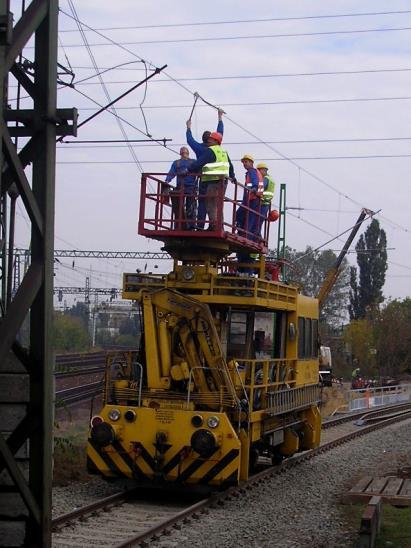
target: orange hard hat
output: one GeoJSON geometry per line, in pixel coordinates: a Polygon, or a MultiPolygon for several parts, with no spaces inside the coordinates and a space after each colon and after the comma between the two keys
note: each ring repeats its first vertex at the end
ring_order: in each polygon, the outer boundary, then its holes
{"type": "Polygon", "coordinates": [[[279,212],[276,210],[271,210],[268,217],[269,221],[274,222],[278,220],[280,216],[279,212]]]}
{"type": "Polygon", "coordinates": [[[223,137],[220,133],[216,132],[212,132],[211,134],[210,132],[209,138],[210,138],[217,141],[220,145],[221,144],[223,137]]]}

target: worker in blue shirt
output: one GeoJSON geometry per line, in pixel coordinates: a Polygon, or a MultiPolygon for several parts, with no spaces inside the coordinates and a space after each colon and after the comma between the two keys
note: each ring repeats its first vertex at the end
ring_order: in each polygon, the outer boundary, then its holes
{"type": "MultiPolygon", "coordinates": [[[[202,136],[202,142],[198,142],[193,138],[191,130],[191,119],[186,122],[187,131],[186,129],[186,137],[187,143],[195,153],[197,160],[202,155],[207,148],[207,140],[212,132],[208,131],[205,131],[202,136]]],[[[199,188],[197,222],[198,228],[204,228],[206,215],[205,196],[207,189],[207,185],[200,181],[199,188]]],[[[224,111],[218,108],[218,123],[216,131],[223,136],[224,130],[224,125],[222,119],[224,111]]]]}
{"type": "Polygon", "coordinates": [[[261,205],[261,197],[264,191],[263,176],[254,166],[254,160],[251,155],[245,154],[241,160],[246,171],[245,186],[242,202],[236,213],[236,222],[239,234],[250,240],[258,240],[260,225],[259,220],[261,205]]]}
{"type": "Polygon", "coordinates": [[[196,183],[196,177],[186,173],[195,161],[189,158],[189,151],[187,147],[180,147],[180,158],[173,162],[164,182],[169,183],[177,176],[177,183],[175,189],[170,192],[172,207],[172,211],[175,223],[175,228],[182,229],[192,229],[195,227],[196,209],[196,202],[195,197],[197,184],[196,183]]]}

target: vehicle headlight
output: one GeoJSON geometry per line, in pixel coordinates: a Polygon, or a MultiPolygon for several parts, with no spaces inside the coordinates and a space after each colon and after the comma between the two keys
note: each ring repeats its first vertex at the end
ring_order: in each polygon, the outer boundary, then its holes
{"type": "Polygon", "coordinates": [[[190,268],[185,268],[182,273],[184,281],[190,281],[194,278],[195,274],[194,270],[190,268]]]}
{"type": "Polygon", "coordinates": [[[196,452],[203,458],[209,458],[217,449],[217,444],[216,440],[214,436],[210,431],[203,429],[199,429],[192,435],[191,440],[191,446],[195,452],[196,452]]]}
{"type": "Polygon", "coordinates": [[[115,421],[119,420],[121,416],[121,412],[117,409],[111,409],[108,414],[108,416],[111,421],[115,421]]]}
{"type": "Polygon", "coordinates": [[[201,426],[202,426],[203,422],[203,417],[200,415],[195,415],[191,418],[191,422],[193,426],[197,428],[201,426]]]}
{"type": "Polygon", "coordinates": [[[111,444],[115,441],[116,437],[115,432],[113,428],[110,424],[104,422],[94,425],[91,430],[90,435],[91,440],[100,447],[105,447],[111,444]]]}
{"type": "Polygon", "coordinates": [[[208,417],[207,424],[209,428],[217,428],[220,422],[220,420],[219,418],[215,416],[208,417]]]}

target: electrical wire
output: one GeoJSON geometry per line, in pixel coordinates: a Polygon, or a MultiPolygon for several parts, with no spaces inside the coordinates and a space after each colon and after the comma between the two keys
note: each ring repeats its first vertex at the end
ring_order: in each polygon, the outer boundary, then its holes
{"type": "MultiPolygon", "coordinates": [[[[113,70],[117,70],[122,67],[126,65],[133,64],[140,62],[145,62],[143,61],[131,61],[123,63],[111,67],[105,68],[100,67],[100,72],[97,73],[88,77],[83,78],[74,82],[75,85],[83,84],[85,82],[91,79],[104,74],[108,72],[113,70]]],[[[142,69],[135,69],[137,68],[131,70],[145,70],[146,72],[146,68],[142,69]]],[[[105,82],[106,84],[110,84],[112,82],[105,82]]],[[[135,83],[135,81],[131,81],[130,83],[135,83]]],[[[93,67],[88,67],[86,68],[90,69],[93,67]]]]}
{"type": "Polygon", "coordinates": [[[378,210],[380,211],[367,213],[367,215],[360,221],[356,223],[336,236],[313,249],[309,252],[299,257],[296,261],[300,261],[303,258],[307,256],[315,253],[330,243],[341,238],[345,234],[352,231],[355,228],[362,225],[363,223],[379,213],[382,210],[378,210]]]}
{"type": "MultiPolygon", "coordinates": [[[[82,28],[82,25],[77,14],[73,1],[74,0],[68,0],[68,3],[71,9],[80,33],[83,39],[84,45],[89,55],[91,61],[100,81],[101,86],[108,101],[111,103],[111,98],[107,88],[103,80],[98,68],[95,58],[92,52],[91,47],[85,34],[82,28]]],[[[129,150],[134,162],[141,173],[144,171],[142,166],[135,152],[133,147],[129,146],[129,150]]],[[[128,136],[122,123],[120,119],[116,116],[116,121],[122,135],[125,140],[128,140],[128,136]]],[[[112,105],[111,110],[116,114],[116,109],[112,105]]]]}
{"type": "MultiPolygon", "coordinates": [[[[315,180],[319,182],[343,197],[350,201],[355,205],[362,208],[364,206],[357,201],[353,199],[346,194],[343,193],[338,189],[310,171],[300,166],[295,161],[291,160],[290,161],[296,168],[301,167],[301,170],[315,180]]],[[[267,143],[248,130],[240,124],[236,122],[230,117],[226,116],[229,121],[262,144],[263,144],[280,156],[286,158],[286,156],[281,153],[271,145],[267,143]]],[[[142,58],[136,54],[131,50],[120,43],[116,42],[107,36],[83,23],[82,25],[107,40],[112,44],[129,53],[133,56],[141,60],[142,58]]],[[[179,86],[193,96],[193,92],[189,88],[166,72],[163,73],[167,76],[179,86]]],[[[389,219],[381,216],[388,223],[392,226],[408,232],[408,229],[389,219]]],[[[64,12],[68,17],[72,18],[68,13],[64,12]]]]}
{"type": "MultiPolygon", "coordinates": [[[[184,82],[226,80],[236,80],[282,78],[310,77],[321,76],[355,75],[366,74],[395,73],[406,73],[411,71],[411,68],[407,67],[405,68],[371,69],[355,70],[333,71],[310,72],[302,73],[285,73],[269,74],[247,75],[216,76],[185,78],[179,78],[179,80],[184,82]]],[[[120,81],[115,81],[105,82],[108,84],[129,84],[135,82],[128,80],[122,80],[120,81]]],[[[77,81],[76,85],[82,84],[96,76],[93,75],[77,81]]],[[[169,82],[169,79],[156,79],[155,82],[169,82]]],[[[88,82],[88,85],[96,85],[96,82],[88,82]]],[[[102,71],[101,74],[113,69],[108,68],[108,69],[102,71]]],[[[136,69],[128,69],[131,70],[138,70],[136,69]]]]}
{"type": "MultiPolygon", "coordinates": [[[[410,31],[411,27],[398,27],[396,28],[383,28],[361,29],[356,29],[333,31],[324,31],[297,33],[269,34],[261,35],[222,36],[216,37],[206,37],[186,38],[159,40],[150,40],[132,41],[118,42],[118,44],[124,46],[135,45],[189,43],[244,40],[249,40],[285,38],[291,38],[338,35],[377,33],[410,31]]],[[[91,43],[90,47],[106,47],[112,45],[109,43],[91,43]]],[[[70,44],[65,46],[67,48],[75,48],[82,47],[82,44],[70,44]]]]}
{"type": "MultiPolygon", "coordinates": [[[[255,106],[291,105],[298,104],[316,104],[339,103],[371,102],[395,101],[410,100],[411,96],[401,96],[399,97],[376,97],[354,98],[341,98],[319,99],[297,100],[275,101],[236,102],[234,103],[222,103],[220,107],[232,107],[255,106]]],[[[145,109],[189,109],[193,105],[183,104],[178,105],[146,105],[145,109]]],[[[120,107],[120,110],[134,110],[140,108],[133,106],[120,107]]],[[[198,105],[197,108],[206,108],[206,105],[198,105]]]]}
{"type": "MultiPolygon", "coordinates": [[[[118,113],[111,110],[107,110],[107,112],[120,120],[124,123],[137,131],[143,135],[149,137],[146,133],[136,126],[118,114],[118,113]]],[[[103,105],[91,97],[87,94],[81,91],[74,87],[73,90],[89,100],[99,107],[103,107],[103,105]]],[[[163,146],[163,140],[159,140],[151,138],[152,142],[163,146]]],[[[178,155],[178,151],[166,145],[164,145],[165,148],[178,155]]],[[[129,142],[129,139],[125,139],[125,142],[129,142]]],[[[84,110],[93,110],[91,109],[81,109],[84,110]]],[[[116,111],[120,109],[117,108],[116,111]]]]}
{"type": "MultiPolygon", "coordinates": [[[[289,140],[265,141],[269,144],[313,144],[322,143],[327,144],[334,143],[367,142],[383,142],[387,141],[392,142],[407,141],[411,140],[411,137],[385,137],[380,138],[363,138],[331,139],[323,139],[289,140]]],[[[64,144],[68,144],[73,145],[68,148],[92,148],[96,149],[103,148],[124,148],[128,146],[122,143],[125,141],[117,139],[115,140],[108,139],[102,140],[91,140],[85,141],[78,140],[72,141],[64,141],[64,144]],[[104,143],[121,143],[107,145],[104,143]]],[[[228,141],[224,141],[224,146],[235,146],[254,145],[256,141],[238,141],[232,142],[228,141]]],[[[152,143],[146,143],[141,140],[133,140],[131,139],[127,142],[134,143],[134,142],[139,143],[138,147],[154,147],[158,146],[158,142],[152,143]]],[[[174,146],[179,147],[184,146],[188,143],[175,143],[174,146]]],[[[67,150],[67,147],[63,146],[59,146],[56,148],[62,148],[67,150]]],[[[164,140],[157,140],[155,141],[163,142],[164,140]]],[[[150,139],[146,141],[151,141],[154,139],[150,139]]]]}
{"type": "MultiPolygon", "coordinates": [[[[318,160],[335,160],[358,159],[377,159],[400,158],[410,158],[411,154],[396,154],[390,155],[366,155],[344,156],[326,156],[296,157],[274,158],[259,158],[260,161],[275,161],[318,160]]],[[[124,160],[101,160],[91,161],[61,161],[56,163],[63,164],[127,164],[135,162],[124,160]]],[[[144,163],[151,164],[169,164],[171,160],[144,160],[144,163]]],[[[232,158],[231,161],[236,161],[240,162],[242,158],[232,158]]],[[[105,147],[96,147],[100,149],[105,147]]]]}
{"type": "MultiPolygon", "coordinates": [[[[179,27],[202,26],[229,24],[258,23],[263,22],[273,22],[292,21],[307,20],[330,19],[370,16],[393,15],[402,15],[411,13],[411,10],[395,10],[397,11],[373,12],[347,13],[343,14],[331,14],[319,15],[266,18],[253,19],[231,20],[226,20],[202,22],[180,23],[172,23],[164,24],[131,26],[113,27],[106,27],[95,29],[99,31],[126,30],[162,28],[179,27]]],[[[66,29],[59,32],[71,33],[77,31],[77,29],[66,29]]]]}

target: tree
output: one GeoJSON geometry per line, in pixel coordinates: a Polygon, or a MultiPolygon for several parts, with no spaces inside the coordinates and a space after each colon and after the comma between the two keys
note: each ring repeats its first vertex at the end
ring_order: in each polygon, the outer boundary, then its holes
{"type": "Polygon", "coordinates": [[[129,318],[124,318],[121,322],[119,326],[119,334],[122,335],[130,335],[135,336],[136,332],[136,327],[135,322],[132,318],[128,317],[129,318]]]}
{"type": "Polygon", "coordinates": [[[395,300],[388,303],[381,311],[378,316],[375,327],[376,337],[377,360],[381,376],[398,376],[405,372],[411,372],[411,299],[408,298],[402,301],[395,300]]]}
{"type": "Polygon", "coordinates": [[[115,340],[115,344],[119,346],[125,346],[133,348],[138,348],[140,344],[140,334],[135,335],[129,334],[123,334],[118,336],[115,340]]]}
{"type": "Polygon", "coordinates": [[[61,313],[55,313],[54,322],[54,348],[57,353],[72,352],[76,352],[88,350],[90,342],[88,332],[80,318],[74,317],[61,313]]]}
{"type": "MultiPolygon", "coordinates": [[[[335,264],[337,257],[332,250],[315,251],[308,245],[305,251],[297,251],[287,246],[285,250],[285,258],[295,266],[287,268],[287,279],[292,283],[298,284],[301,288],[301,292],[307,296],[316,297],[327,274],[335,264]]],[[[341,266],[340,274],[330,292],[320,312],[320,319],[325,322],[333,326],[339,325],[346,315],[346,309],[348,302],[348,264],[345,258],[341,266]]],[[[271,251],[268,258],[276,256],[276,251],[271,251]]]]}
{"type": "Polygon", "coordinates": [[[344,337],[344,341],[350,350],[352,357],[358,364],[361,370],[361,375],[372,376],[376,376],[378,372],[377,372],[375,356],[375,334],[373,325],[368,319],[363,319],[359,320],[352,320],[350,324],[345,327],[343,337],[344,337]]]}
{"type": "Polygon", "coordinates": [[[357,255],[358,273],[356,268],[352,267],[350,274],[350,300],[349,311],[350,319],[364,319],[368,313],[373,315],[384,299],[382,291],[385,281],[385,273],[387,269],[387,251],[386,253],[387,241],[385,231],[381,229],[378,221],[374,218],[363,235],[362,233],[356,247],[357,255]]]}
{"type": "Polygon", "coordinates": [[[71,307],[71,309],[66,310],[65,313],[67,315],[78,318],[80,319],[86,328],[88,328],[89,320],[89,305],[83,302],[76,302],[76,304],[71,307]]]}

